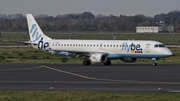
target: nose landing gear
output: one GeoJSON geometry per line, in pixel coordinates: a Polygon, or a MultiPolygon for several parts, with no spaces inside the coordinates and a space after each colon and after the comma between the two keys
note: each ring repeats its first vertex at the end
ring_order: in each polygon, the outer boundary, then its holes
{"type": "Polygon", "coordinates": [[[153,66],[157,66],[157,61],[154,61],[153,64],[153,66]]]}
{"type": "Polygon", "coordinates": [[[155,62],[153,62],[153,66],[157,66],[157,61],[156,60],[158,59],[154,58],[153,58],[151,59],[155,62]]]}

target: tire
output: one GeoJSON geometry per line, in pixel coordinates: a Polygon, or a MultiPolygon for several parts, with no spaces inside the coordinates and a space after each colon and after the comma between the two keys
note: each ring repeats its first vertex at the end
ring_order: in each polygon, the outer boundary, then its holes
{"type": "Polygon", "coordinates": [[[108,60],[103,64],[106,65],[111,65],[111,61],[109,60],[108,60]]]}
{"type": "Polygon", "coordinates": [[[83,65],[86,66],[88,66],[92,63],[89,61],[85,61],[87,60],[83,61],[83,65]]]}
{"type": "Polygon", "coordinates": [[[155,62],[154,61],[153,66],[157,66],[157,63],[155,62]]]}

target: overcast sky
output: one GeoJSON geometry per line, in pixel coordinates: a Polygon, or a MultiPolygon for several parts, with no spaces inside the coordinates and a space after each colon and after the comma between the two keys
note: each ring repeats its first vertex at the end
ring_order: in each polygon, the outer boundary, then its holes
{"type": "Polygon", "coordinates": [[[81,13],[86,11],[91,12],[95,15],[100,14],[106,15],[110,15],[112,14],[117,16],[122,15],[130,15],[143,14],[147,16],[153,16],[157,14],[163,13],[167,13],[171,11],[176,9],[180,10],[180,0],[0,0],[0,13],[3,14],[12,14],[21,13],[25,15],[27,13],[32,13],[33,15],[46,14],[54,16],[55,16],[59,14],[81,13]]]}

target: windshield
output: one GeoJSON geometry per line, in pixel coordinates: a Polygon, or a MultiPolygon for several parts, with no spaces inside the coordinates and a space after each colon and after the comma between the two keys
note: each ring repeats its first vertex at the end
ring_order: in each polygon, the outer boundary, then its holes
{"type": "Polygon", "coordinates": [[[157,44],[153,46],[156,48],[160,47],[161,48],[165,47],[165,45],[161,44],[157,44]]]}

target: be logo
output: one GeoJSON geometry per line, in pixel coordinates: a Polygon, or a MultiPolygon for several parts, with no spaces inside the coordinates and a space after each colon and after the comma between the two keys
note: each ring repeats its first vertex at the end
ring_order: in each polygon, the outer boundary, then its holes
{"type": "Polygon", "coordinates": [[[139,44],[136,45],[132,43],[131,46],[131,53],[143,53],[142,50],[141,45],[139,44]]]}
{"type": "Polygon", "coordinates": [[[43,40],[43,36],[40,41],[38,43],[38,48],[42,50],[46,50],[51,49],[49,47],[49,43],[47,42],[44,43],[43,40]]]}
{"type": "Polygon", "coordinates": [[[140,44],[136,44],[132,43],[128,45],[127,41],[126,43],[125,41],[122,45],[122,50],[126,50],[127,52],[136,53],[143,53],[142,50],[141,45],[140,44]]]}

